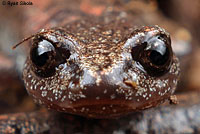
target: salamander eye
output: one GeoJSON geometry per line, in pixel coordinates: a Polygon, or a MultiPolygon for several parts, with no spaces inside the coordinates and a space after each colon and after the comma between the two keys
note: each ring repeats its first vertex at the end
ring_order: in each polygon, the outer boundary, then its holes
{"type": "Polygon", "coordinates": [[[70,56],[70,51],[66,48],[61,47],[57,47],[56,44],[54,44],[44,39],[36,39],[36,40],[32,42],[34,42],[34,44],[30,51],[30,57],[32,64],[31,68],[34,72],[37,75],[41,77],[49,77],[53,75],[54,75],[56,67],[61,64],[67,61],[65,60],[68,59],[70,56]]]}
{"type": "Polygon", "coordinates": [[[172,51],[170,38],[169,38],[164,35],[156,35],[158,36],[154,36],[145,41],[140,44],[142,45],[137,45],[137,46],[132,48],[132,52],[131,53],[134,60],[139,62],[147,72],[149,75],[154,76],[160,76],[168,72],[171,64],[172,58],[172,51]]]}

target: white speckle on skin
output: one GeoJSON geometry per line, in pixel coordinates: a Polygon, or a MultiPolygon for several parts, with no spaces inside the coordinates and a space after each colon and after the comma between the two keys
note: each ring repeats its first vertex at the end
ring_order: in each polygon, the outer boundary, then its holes
{"type": "Polygon", "coordinates": [[[115,109],[111,110],[115,113],[118,111],[115,109]]]}
{"type": "Polygon", "coordinates": [[[61,100],[61,102],[65,102],[64,101],[66,97],[65,95],[64,95],[61,100]]]}
{"type": "Polygon", "coordinates": [[[161,88],[165,87],[166,86],[164,82],[160,80],[158,80],[157,79],[156,84],[157,82],[156,87],[161,88]]]}
{"type": "Polygon", "coordinates": [[[41,97],[42,96],[43,97],[47,96],[47,91],[42,91],[41,97]]]}
{"type": "Polygon", "coordinates": [[[84,112],[85,111],[85,107],[82,107],[81,110],[81,112],[84,112]]]}
{"type": "Polygon", "coordinates": [[[112,94],[110,97],[111,101],[113,98],[114,100],[116,96],[114,95],[116,94],[112,94]]]}

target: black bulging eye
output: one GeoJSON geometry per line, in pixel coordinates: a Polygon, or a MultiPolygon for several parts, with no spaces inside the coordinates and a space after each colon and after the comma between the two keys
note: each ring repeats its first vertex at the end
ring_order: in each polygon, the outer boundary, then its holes
{"type": "Polygon", "coordinates": [[[71,55],[69,50],[66,48],[60,47],[56,47],[56,45],[55,45],[49,41],[39,39],[41,40],[36,40],[33,47],[31,48],[30,53],[30,58],[32,62],[32,69],[35,73],[37,75],[41,77],[48,77],[52,76],[55,72],[55,68],[59,65],[67,61],[65,60],[68,59],[70,56],[71,55]]]}
{"type": "Polygon", "coordinates": [[[158,66],[164,65],[167,61],[169,58],[169,51],[170,50],[166,49],[164,54],[162,54],[155,50],[152,50],[150,54],[149,58],[153,64],[157,65],[158,66]]]}
{"type": "Polygon", "coordinates": [[[38,46],[34,47],[31,51],[31,58],[34,64],[40,67],[44,66],[52,56],[50,55],[55,55],[55,49],[53,45],[49,42],[45,40],[44,40],[40,42],[39,42],[38,46]]]}
{"type": "Polygon", "coordinates": [[[154,76],[160,76],[168,72],[171,64],[172,56],[172,50],[170,42],[170,39],[163,35],[156,35],[158,36],[154,36],[143,42],[135,47],[132,48],[132,52],[131,53],[134,60],[139,62],[142,65],[149,75],[154,76]]]}

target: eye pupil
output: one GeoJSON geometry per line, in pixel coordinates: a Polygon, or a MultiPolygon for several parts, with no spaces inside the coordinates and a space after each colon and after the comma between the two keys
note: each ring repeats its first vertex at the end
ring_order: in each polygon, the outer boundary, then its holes
{"type": "Polygon", "coordinates": [[[35,47],[32,51],[32,60],[34,64],[40,67],[44,66],[49,58],[48,53],[49,52],[42,53],[44,54],[39,55],[37,47],[36,49],[35,47]]]}
{"type": "Polygon", "coordinates": [[[33,63],[37,66],[41,67],[45,65],[49,59],[50,58],[49,55],[53,54],[53,53],[55,50],[54,46],[49,42],[45,40],[43,40],[39,42],[38,45],[39,46],[34,47],[31,52],[31,56],[33,63]]]}
{"type": "Polygon", "coordinates": [[[169,58],[169,53],[167,48],[166,51],[164,55],[163,55],[157,51],[156,50],[152,50],[150,53],[149,58],[151,62],[155,65],[160,66],[164,65],[168,60],[169,58]]]}

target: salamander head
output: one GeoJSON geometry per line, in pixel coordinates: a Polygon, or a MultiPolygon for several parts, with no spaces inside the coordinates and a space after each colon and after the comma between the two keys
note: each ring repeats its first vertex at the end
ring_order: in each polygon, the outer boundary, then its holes
{"type": "Polygon", "coordinates": [[[33,37],[29,55],[25,64],[23,75],[25,85],[28,92],[38,103],[46,105],[49,108],[68,113],[76,114],[96,118],[107,118],[120,116],[132,112],[156,106],[168,98],[175,90],[180,72],[178,59],[174,55],[172,51],[170,38],[168,33],[163,29],[157,26],[148,26],[137,29],[130,27],[123,21],[111,23],[105,25],[94,22],[91,24],[86,23],[86,21],[79,21],[61,28],[54,28],[47,30],[43,30],[33,37]]]}

